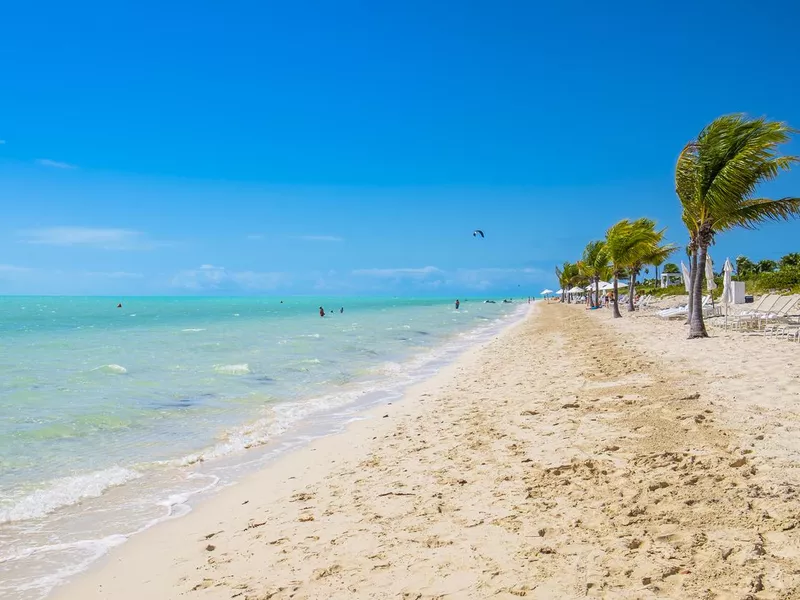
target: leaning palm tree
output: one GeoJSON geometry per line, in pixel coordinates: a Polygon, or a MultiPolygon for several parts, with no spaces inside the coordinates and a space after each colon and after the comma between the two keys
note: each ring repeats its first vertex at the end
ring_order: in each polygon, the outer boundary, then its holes
{"type": "Polygon", "coordinates": [[[666,229],[655,231],[655,221],[645,218],[637,220],[637,226],[652,234],[648,240],[639,244],[631,251],[630,262],[627,266],[630,277],[628,292],[628,309],[631,313],[635,310],[634,299],[637,277],[645,264],[662,264],[678,247],[674,244],[662,244],[666,229]]]}
{"type": "Polygon", "coordinates": [[[591,306],[599,306],[599,283],[600,279],[607,276],[608,270],[608,260],[604,241],[593,241],[588,243],[583,252],[582,259],[578,263],[580,271],[588,281],[590,285],[594,285],[594,294],[591,300],[591,306]]]}
{"type": "Polygon", "coordinates": [[[659,233],[655,231],[651,219],[639,219],[635,221],[624,219],[609,228],[606,234],[605,246],[610,264],[611,275],[613,276],[613,318],[620,318],[618,299],[619,295],[618,290],[619,278],[629,270],[630,266],[636,262],[643,253],[643,249],[658,245],[663,237],[659,238],[659,233]]]}
{"type": "Polygon", "coordinates": [[[570,295],[566,291],[577,283],[580,277],[579,269],[577,264],[565,261],[561,268],[557,267],[555,269],[555,273],[562,291],[562,302],[571,301],[570,295]]]}
{"type": "Polygon", "coordinates": [[[676,191],[683,208],[682,219],[689,232],[692,259],[690,305],[691,313],[689,338],[708,337],[700,305],[702,294],[703,274],[707,251],[718,233],[738,227],[754,229],[763,222],[770,220],[778,221],[800,216],[800,198],[787,197],[777,200],[755,197],[756,190],[760,184],[773,179],[799,161],[798,157],[777,155],[778,147],[787,142],[794,131],[784,123],[769,121],[764,118],[752,119],[740,114],[719,117],[702,130],[697,139],[686,145],[680,154],[676,168],[676,191]]]}

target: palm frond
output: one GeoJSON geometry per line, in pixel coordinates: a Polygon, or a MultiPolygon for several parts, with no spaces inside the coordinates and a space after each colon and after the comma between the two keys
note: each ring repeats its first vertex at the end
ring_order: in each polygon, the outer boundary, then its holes
{"type": "Polygon", "coordinates": [[[655,231],[655,222],[649,219],[643,218],[632,222],[628,220],[620,221],[607,230],[606,247],[609,259],[615,273],[619,274],[626,269],[636,269],[642,265],[645,256],[652,253],[654,248],[658,247],[664,236],[664,230],[655,231]]]}
{"type": "Polygon", "coordinates": [[[679,156],[676,166],[675,182],[676,192],[682,206],[682,220],[690,232],[696,229],[699,218],[699,210],[696,199],[700,196],[700,190],[698,176],[698,146],[697,142],[690,142],[684,147],[679,156]]]}
{"type": "Polygon", "coordinates": [[[682,206],[682,219],[689,233],[689,249],[693,248],[702,235],[701,245],[712,243],[716,233],[735,227],[756,228],[760,222],[771,220],[785,220],[798,214],[794,199],[788,198],[778,201],[763,199],[752,199],[761,184],[771,180],[800,161],[797,156],[783,156],[778,153],[779,147],[789,141],[791,134],[797,133],[783,122],[770,121],[765,118],[750,118],[742,114],[731,114],[717,118],[702,130],[696,140],[686,145],[680,154],[676,166],[675,181],[676,191],[682,206]]]}
{"type": "Polygon", "coordinates": [[[748,229],[757,229],[760,224],[766,221],[783,221],[800,217],[800,198],[786,198],[775,200],[764,198],[744,200],[736,210],[728,214],[726,218],[717,221],[716,230],[722,231],[737,227],[742,227],[748,229]]]}
{"type": "Polygon", "coordinates": [[[608,261],[605,246],[605,241],[597,240],[588,243],[583,252],[582,258],[579,262],[579,266],[582,273],[588,278],[595,277],[600,277],[603,270],[607,267],[608,261]]]}
{"type": "Polygon", "coordinates": [[[719,218],[736,210],[742,200],[752,197],[759,185],[776,177],[780,171],[788,168],[798,160],[794,157],[778,156],[777,148],[788,141],[791,130],[785,123],[768,121],[762,118],[748,120],[743,115],[730,115],[716,120],[698,139],[698,156],[699,178],[701,182],[701,222],[709,220],[713,222],[719,218]]]}

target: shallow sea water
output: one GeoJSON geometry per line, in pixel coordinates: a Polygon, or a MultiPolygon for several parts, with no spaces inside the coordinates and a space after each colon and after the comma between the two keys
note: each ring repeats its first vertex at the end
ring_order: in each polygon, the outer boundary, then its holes
{"type": "Polygon", "coordinates": [[[472,343],[487,338],[525,310],[520,305],[465,302],[457,312],[449,301],[404,299],[219,298],[132,298],[121,308],[110,298],[0,297],[0,596],[25,600],[39,598],[134,533],[189,511],[190,500],[232,482],[271,458],[313,437],[337,429],[372,403],[400,396],[403,388],[430,375],[472,343]],[[318,317],[320,303],[329,311],[325,319],[318,317]]]}

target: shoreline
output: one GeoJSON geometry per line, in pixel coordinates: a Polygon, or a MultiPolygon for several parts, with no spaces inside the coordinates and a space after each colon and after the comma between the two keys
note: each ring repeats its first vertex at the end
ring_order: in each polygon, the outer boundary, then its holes
{"type": "Polygon", "coordinates": [[[405,400],[372,410],[370,418],[351,424],[345,433],[319,439],[210,499],[191,514],[142,534],[110,554],[97,567],[54,593],[56,600],[170,598],[273,600],[296,598],[554,598],[597,597],[757,599],[800,597],[800,532],[796,516],[800,500],[800,444],[796,440],[800,378],[788,369],[800,355],[787,355],[781,345],[757,344],[760,370],[727,371],[742,352],[741,341],[721,338],[706,345],[677,337],[645,316],[615,320],[576,307],[535,303],[530,316],[409,391],[405,400]]]}
{"type": "MultiPolygon", "coordinates": [[[[170,509],[170,514],[161,517],[110,545],[101,555],[82,565],[77,573],[69,575],[47,593],[47,598],[60,597],[61,590],[103,568],[107,561],[118,553],[125,554],[125,549],[134,541],[176,521],[182,521],[222,494],[226,493],[285,460],[291,460],[296,453],[314,451],[308,449],[317,442],[330,437],[349,436],[351,428],[366,420],[373,420],[379,417],[378,413],[406,401],[415,389],[439,377],[440,373],[450,369],[494,339],[524,322],[531,314],[531,306],[520,306],[517,310],[481,329],[464,333],[477,337],[473,341],[451,342],[430,351],[432,355],[423,362],[420,380],[383,387],[350,404],[325,411],[310,417],[319,421],[304,423],[290,432],[290,439],[276,439],[265,445],[252,448],[239,455],[221,457],[211,462],[216,471],[226,464],[233,469],[243,471],[227,481],[217,483],[190,494],[170,509]]],[[[197,476],[208,477],[203,468],[203,461],[199,461],[197,476]]]]}

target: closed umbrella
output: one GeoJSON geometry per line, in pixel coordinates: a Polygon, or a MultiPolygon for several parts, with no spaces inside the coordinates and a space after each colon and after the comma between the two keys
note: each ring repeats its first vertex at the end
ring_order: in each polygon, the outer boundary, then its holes
{"type": "Polygon", "coordinates": [[[705,270],[705,274],[707,282],[707,288],[710,292],[718,288],[714,280],[713,263],[711,258],[709,254],[707,254],[706,259],[705,270]]]}
{"type": "Polygon", "coordinates": [[[733,266],[727,257],[723,269],[723,291],[720,299],[725,305],[725,326],[727,329],[728,305],[733,301],[732,282],[731,274],[733,270],[733,266]]]}
{"type": "Polygon", "coordinates": [[[686,266],[681,260],[681,270],[684,284],[687,294],[691,294],[691,280],[690,271],[686,266]]]}
{"type": "MultiPolygon", "coordinates": [[[[705,274],[707,286],[708,291],[716,290],[717,286],[714,280],[713,263],[711,258],[709,254],[707,254],[705,264],[705,274]]],[[[711,296],[712,303],[711,304],[713,309],[714,304],[713,299],[713,293],[711,296]]]]}

